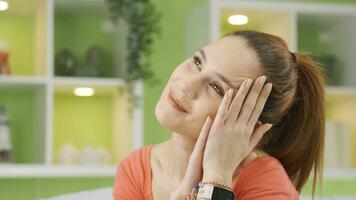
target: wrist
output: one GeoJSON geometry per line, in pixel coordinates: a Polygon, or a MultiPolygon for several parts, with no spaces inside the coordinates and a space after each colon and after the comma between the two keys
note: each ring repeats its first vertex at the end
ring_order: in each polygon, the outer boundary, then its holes
{"type": "Polygon", "coordinates": [[[181,193],[174,191],[176,192],[172,192],[169,197],[169,200],[179,200],[184,199],[184,197],[183,193],[181,193]]]}
{"type": "Polygon", "coordinates": [[[171,193],[169,197],[169,200],[182,200],[186,199],[187,195],[191,193],[192,192],[193,192],[192,188],[191,186],[188,190],[188,188],[183,186],[179,186],[176,190],[171,193]]]}
{"type": "Polygon", "coordinates": [[[222,184],[228,186],[230,189],[232,186],[232,174],[230,173],[221,173],[217,171],[211,171],[207,172],[204,172],[204,173],[203,177],[202,182],[214,182],[222,184]]]}

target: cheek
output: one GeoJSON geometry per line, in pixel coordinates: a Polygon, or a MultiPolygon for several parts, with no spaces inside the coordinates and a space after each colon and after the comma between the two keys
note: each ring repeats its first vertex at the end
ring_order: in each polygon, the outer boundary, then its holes
{"type": "Polygon", "coordinates": [[[185,76],[190,73],[191,73],[191,66],[189,62],[189,60],[184,62],[183,63],[176,67],[176,68],[173,72],[170,79],[172,81],[174,81],[180,78],[185,76]]]}
{"type": "Polygon", "coordinates": [[[200,113],[202,117],[204,120],[209,116],[213,119],[215,119],[215,117],[219,108],[220,102],[220,101],[215,99],[211,99],[211,97],[210,96],[208,101],[201,102],[197,104],[198,110],[202,111],[200,113]]]}

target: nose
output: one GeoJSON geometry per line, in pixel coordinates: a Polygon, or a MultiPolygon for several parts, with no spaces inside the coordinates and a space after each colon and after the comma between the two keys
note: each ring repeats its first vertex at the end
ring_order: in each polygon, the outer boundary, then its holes
{"type": "Polygon", "coordinates": [[[197,98],[197,94],[199,89],[199,82],[197,77],[189,77],[191,78],[187,78],[181,81],[179,85],[178,85],[183,94],[184,95],[191,99],[195,99],[197,98]]]}

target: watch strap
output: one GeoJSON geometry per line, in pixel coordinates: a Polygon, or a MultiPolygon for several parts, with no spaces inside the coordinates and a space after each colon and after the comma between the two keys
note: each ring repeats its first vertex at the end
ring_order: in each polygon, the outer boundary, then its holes
{"type": "Polygon", "coordinates": [[[211,200],[234,200],[234,195],[233,191],[229,190],[225,188],[210,184],[204,184],[200,186],[198,191],[197,198],[198,200],[202,199],[211,200]]]}

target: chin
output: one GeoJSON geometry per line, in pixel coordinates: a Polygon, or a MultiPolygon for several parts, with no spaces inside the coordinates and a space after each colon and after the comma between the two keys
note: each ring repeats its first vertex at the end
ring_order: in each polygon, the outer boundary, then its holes
{"type": "Polygon", "coordinates": [[[158,121],[162,126],[167,128],[173,131],[175,131],[176,127],[179,125],[179,121],[176,116],[172,115],[172,113],[163,106],[160,100],[156,105],[155,110],[155,116],[158,121]]]}
{"type": "Polygon", "coordinates": [[[159,123],[164,127],[168,129],[172,132],[187,136],[194,138],[198,138],[198,133],[195,132],[197,131],[190,131],[195,129],[194,127],[190,127],[195,124],[193,123],[185,122],[181,119],[175,114],[165,107],[164,102],[159,101],[156,106],[155,109],[155,116],[159,123]]]}

